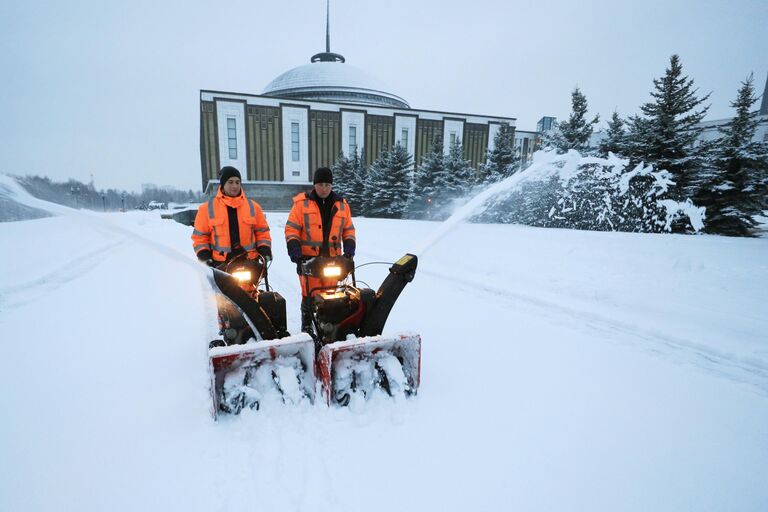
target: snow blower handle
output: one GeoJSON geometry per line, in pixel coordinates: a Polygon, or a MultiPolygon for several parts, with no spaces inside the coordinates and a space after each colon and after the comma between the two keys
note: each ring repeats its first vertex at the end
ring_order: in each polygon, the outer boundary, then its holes
{"type": "Polygon", "coordinates": [[[271,291],[271,289],[268,280],[268,273],[269,263],[263,255],[259,253],[258,256],[263,262],[263,270],[264,274],[263,274],[266,291],[271,291]]]}
{"type": "Polygon", "coordinates": [[[351,267],[350,273],[352,280],[353,287],[357,288],[355,273],[355,265],[353,257],[351,256],[344,255],[345,258],[348,259],[351,267]]]}

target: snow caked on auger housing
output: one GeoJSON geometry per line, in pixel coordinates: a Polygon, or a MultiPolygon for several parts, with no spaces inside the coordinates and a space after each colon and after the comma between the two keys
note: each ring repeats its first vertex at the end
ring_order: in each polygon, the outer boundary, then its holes
{"type": "Polygon", "coordinates": [[[326,405],[348,405],[351,401],[365,400],[377,392],[384,392],[391,396],[410,396],[416,394],[420,381],[421,337],[413,333],[381,336],[390,311],[406,284],[413,280],[417,265],[417,256],[407,253],[390,267],[389,273],[377,291],[357,286],[353,261],[342,256],[306,258],[299,265],[302,278],[318,277],[331,285],[310,289],[311,326],[306,331],[292,337],[286,329],[286,304],[284,298],[269,287],[266,262],[260,257],[255,260],[234,259],[219,269],[212,269],[210,280],[216,292],[221,339],[210,342],[209,353],[214,418],[219,413],[237,414],[244,408],[259,409],[271,402],[294,404],[304,401],[314,402],[318,388],[326,405]]]}

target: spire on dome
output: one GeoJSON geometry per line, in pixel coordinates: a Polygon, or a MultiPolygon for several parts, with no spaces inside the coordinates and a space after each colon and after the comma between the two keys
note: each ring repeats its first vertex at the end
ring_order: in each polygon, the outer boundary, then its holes
{"type": "Polygon", "coordinates": [[[310,58],[312,63],[319,62],[345,62],[345,58],[341,55],[330,51],[330,47],[329,10],[329,6],[330,0],[327,0],[326,25],[326,51],[314,55],[310,58]]]}

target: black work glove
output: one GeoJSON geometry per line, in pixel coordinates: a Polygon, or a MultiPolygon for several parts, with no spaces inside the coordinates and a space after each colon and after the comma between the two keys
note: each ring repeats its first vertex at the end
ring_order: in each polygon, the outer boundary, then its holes
{"type": "Polygon", "coordinates": [[[297,273],[298,275],[302,275],[302,262],[303,261],[300,260],[296,261],[296,267],[297,273]]]}
{"type": "Polygon", "coordinates": [[[298,264],[300,262],[302,254],[301,253],[301,246],[298,240],[290,240],[287,245],[287,250],[289,257],[291,261],[298,264]]]}
{"type": "Polygon", "coordinates": [[[344,256],[348,257],[349,259],[353,259],[355,254],[356,246],[356,242],[351,239],[345,239],[343,242],[343,248],[344,256]]]}
{"type": "Polygon", "coordinates": [[[262,245],[257,247],[257,252],[265,259],[266,263],[267,263],[271,262],[273,258],[271,248],[267,246],[262,245]]]}
{"type": "Polygon", "coordinates": [[[212,253],[209,249],[204,249],[197,253],[197,256],[200,262],[210,267],[216,267],[217,263],[216,261],[212,259],[212,253]]]}

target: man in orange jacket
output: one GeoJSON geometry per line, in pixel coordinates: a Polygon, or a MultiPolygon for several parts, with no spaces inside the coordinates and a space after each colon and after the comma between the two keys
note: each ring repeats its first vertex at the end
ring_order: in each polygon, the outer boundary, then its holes
{"type": "MultiPolygon", "coordinates": [[[[356,246],[355,231],[349,206],[345,199],[332,191],[333,175],[329,168],[321,167],[314,174],[312,191],[299,193],[293,199],[293,205],[285,227],[285,236],[289,258],[298,266],[302,257],[327,256],[338,256],[342,254],[350,259],[354,257],[356,246]]],[[[300,277],[302,292],[302,331],[306,332],[310,329],[311,323],[309,304],[310,297],[309,290],[321,286],[333,286],[335,281],[325,281],[315,278],[309,278],[309,287],[303,277],[300,277]]]]}
{"type": "Polygon", "coordinates": [[[247,198],[242,190],[240,173],[235,167],[228,166],[221,168],[220,187],[216,196],[200,206],[195,219],[192,237],[194,250],[199,260],[212,267],[245,253],[248,259],[255,259],[259,253],[269,262],[272,258],[270,230],[261,208],[257,202],[247,198]]]}

